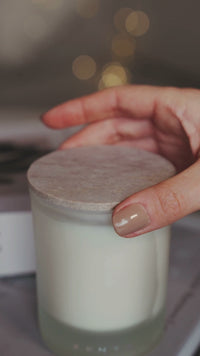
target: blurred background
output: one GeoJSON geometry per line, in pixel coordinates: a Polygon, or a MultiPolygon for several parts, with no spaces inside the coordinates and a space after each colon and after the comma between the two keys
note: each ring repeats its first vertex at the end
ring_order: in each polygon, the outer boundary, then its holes
{"type": "Polygon", "coordinates": [[[196,0],[189,2],[185,0],[162,1],[157,0],[29,0],[0,0],[0,109],[22,109],[42,111],[68,99],[82,95],[111,86],[129,83],[137,83],[180,86],[200,87],[200,23],[199,19],[200,7],[200,2],[196,0]]]}
{"type": "MultiPolygon", "coordinates": [[[[109,87],[131,83],[200,88],[200,1],[173,0],[169,1],[155,0],[0,0],[0,277],[24,275],[35,272],[35,259],[30,204],[26,179],[26,172],[32,161],[58,146],[74,129],[57,131],[46,128],[39,120],[39,114],[66,100],[109,87]]],[[[199,283],[200,279],[199,262],[199,217],[197,213],[175,226],[173,233],[173,241],[169,295],[169,325],[164,343],[164,351],[168,352],[169,343],[175,346],[173,355],[193,355],[184,351],[175,352],[179,348],[186,345],[186,351],[196,349],[200,339],[199,298],[199,283]]],[[[33,302],[35,298],[34,279],[13,279],[9,282],[0,280],[0,293],[5,297],[0,299],[0,308],[5,322],[0,325],[0,334],[5,335],[5,344],[10,346],[7,356],[16,353],[23,354],[26,347],[38,347],[33,341],[36,326],[33,320],[33,302]],[[23,305],[19,309],[17,304],[15,300],[21,300],[23,305]],[[29,304],[23,302],[32,295],[29,304]],[[22,337],[19,337],[19,324],[21,327],[22,337]],[[30,330],[31,336],[23,330],[30,330]]],[[[0,350],[4,344],[0,339],[0,350]]],[[[35,354],[40,355],[40,347],[35,354]]]]}

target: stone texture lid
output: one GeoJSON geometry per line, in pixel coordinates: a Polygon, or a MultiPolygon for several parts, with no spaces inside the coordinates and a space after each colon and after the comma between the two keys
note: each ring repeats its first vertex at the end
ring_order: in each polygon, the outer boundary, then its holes
{"type": "Polygon", "coordinates": [[[120,202],[132,194],[162,181],[175,174],[175,168],[171,163],[159,155],[133,148],[118,146],[91,146],[89,147],[79,147],[51,153],[39,159],[32,164],[28,172],[28,179],[30,188],[39,196],[47,201],[49,204],[64,207],[85,211],[110,211],[120,202]]]}

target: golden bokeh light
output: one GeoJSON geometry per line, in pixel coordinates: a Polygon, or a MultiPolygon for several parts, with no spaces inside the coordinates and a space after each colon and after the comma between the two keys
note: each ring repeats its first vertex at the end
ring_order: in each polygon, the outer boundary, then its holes
{"type": "Polygon", "coordinates": [[[73,62],[72,66],[72,70],[74,74],[78,79],[83,80],[87,80],[91,78],[95,75],[96,71],[96,64],[95,60],[91,57],[87,55],[80,55],[80,56],[76,58],[73,62]]]}
{"type": "Polygon", "coordinates": [[[76,2],[76,10],[79,15],[84,18],[90,18],[94,17],[97,13],[99,9],[100,4],[100,0],[75,0],[76,2]]]}
{"type": "Polygon", "coordinates": [[[114,16],[114,24],[117,30],[121,32],[127,31],[125,25],[127,17],[133,12],[133,9],[129,8],[122,8],[116,12],[114,16]]]}
{"type": "Polygon", "coordinates": [[[128,83],[130,78],[130,74],[126,68],[124,67],[119,63],[117,63],[113,62],[106,65],[102,72],[101,78],[98,86],[99,90],[103,90],[103,89],[111,87],[116,86],[124,85],[128,83]]]}
{"type": "Polygon", "coordinates": [[[148,16],[145,12],[141,11],[132,11],[127,17],[125,22],[125,26],[128,33],[136,37],[138,37],[144,35],[148,30],[150,26],[150,21],[148,16]]]}
{"type": "Polygon", "coordinates": [[[135,40],[124,34],[119,34],[115,36],[114,37],[112,41],[112,50],[115,55],[119,57],[133,57],[136,45],[136,44],[135,40]]]}

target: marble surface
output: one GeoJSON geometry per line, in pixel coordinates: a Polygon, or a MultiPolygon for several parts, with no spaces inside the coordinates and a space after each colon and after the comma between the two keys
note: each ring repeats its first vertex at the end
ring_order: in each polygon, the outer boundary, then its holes
{"type": "Polygon", "coordinates": [[[28,172],[28,180],[32,190],[50,204],[62,207],[86,211],[110,211],[120,202],[132,194],[158,183],[174,175],[175,169],[171,162],[159,155],[132,147],[125,147],[109,145],[104,146],[78,147],[62,151],[57,151],[43,157],[32,164],[28,172]]]}

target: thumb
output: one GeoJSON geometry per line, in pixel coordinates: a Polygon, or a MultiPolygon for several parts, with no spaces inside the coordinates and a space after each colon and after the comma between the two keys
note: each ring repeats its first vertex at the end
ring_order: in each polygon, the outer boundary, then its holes
{"type": "Polygon", "coordinates": [[[160,228],[170,224],[183,217],[199,209],[200,209],[200,161],[197,162],[184,171],[177,175],[156,185],[134,194],[122,202],[114,209],[113,216],[113,226],[118,235],[125,237],[134,237],[160,228]]]}

